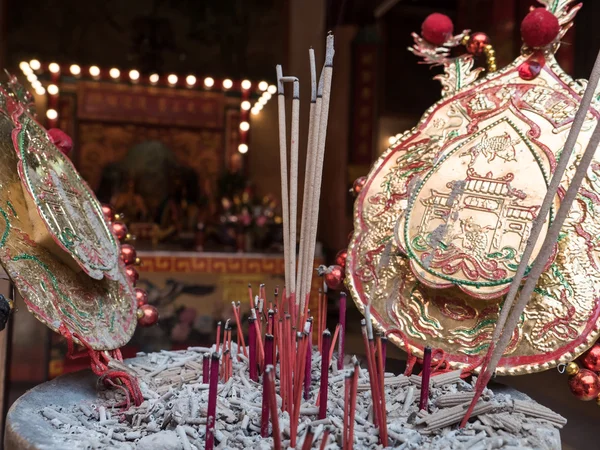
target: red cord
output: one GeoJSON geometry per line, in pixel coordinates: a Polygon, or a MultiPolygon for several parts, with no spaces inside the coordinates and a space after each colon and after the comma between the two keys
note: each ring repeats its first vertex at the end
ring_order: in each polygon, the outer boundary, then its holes
{"type": "MultiPolygon", "coordinates": [[[[137,380],[126,372],[112,369],[110,369],[108,364],[112,358],[121,362],[123,361],[121,351],[117,349],[110,352],[110,357],[107,353],[94,350],[79,336],[72,334],[68,328],[62,323],[59,328],[59,332],[64,336],[67,341],[68,350],[67,357],[71,359],[76,359],[89,356],[91,360],[91,369],[100,379],[106,385],[123,389],[125,394],[125,404],[128,409],[132,399],[135,406],[139,406],[144,400],[137,380]],[[84,346],[86,350],[76,353],[74,347],[73,337],[76,337],[84,346]]],[[[122,404],[117,406],[123,406],[122,404]]]]}
{"type": "MultiPolygon", "coordinates": [[[[413,355],[408,344],[408,339],[404,332],[398,329],[386,330],[386,336],[393,334],[398,335],[402,341],[407,355],[407,366],[404,374],[408,376],[412,374],[415,364],[418,362],[423,363],[414,355],[413,355]]],[[[437,375],[451,371],[450,365],[447,359],[447,356],[444,350],[438,348],[433,350],[432,355],[432,376],[437,375]],[[435,356],[439,354],[439,357],[436,361],[435,356]]],[[[480,359],[462,370],[461,374],[461,378],[465,378],[472,375],[473,371],[483,363],[480,359]]],[[[488,358],[484,359],[484,367],[488,358]]]]}
{"type": "Polygon", "coordinates": [[[405,334],[401,330],[397,329],[386,330],[386,337],[392,334],[396,334],[400,336],[404,345],[407,356],[407,364],[404,375],[409,376],[412,374],[414,367],[417,361],[417,357],[413,355],[408,344],[408,340],[405,334]]]}

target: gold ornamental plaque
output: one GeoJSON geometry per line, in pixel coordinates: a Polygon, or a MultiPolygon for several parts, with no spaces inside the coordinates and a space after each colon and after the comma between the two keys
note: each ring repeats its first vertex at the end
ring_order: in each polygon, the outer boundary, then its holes
{"type": "Polygon", "coordinates": [[[72,336],[75,342],[82,343],[97,351],[118,349],[129,341],[137,324],[137,304],[133,288],[125,273],[114,239],[103,219],[91,214],[88,208],[95,208],[97,200],[80,179],[71,164],[56,156],[60,152],[48,139],[45,130],[28,115],[25,119],[26,105],[19,96],[15,96],[8,85],[0,89],[0,262],[21,294],[28,309],[41,321],[56,332],[72,336]],[[46,226],[43,217],[47,220],[56,220],[55,226],[72,223],[73,235],[63,241],[69,252],[62,253],[61,248],[49,248],[35,240],[36,231],[46,226]],[[85,255],[105,255],[114,242],[114,263],[104,264],[106,257],[89,258],[86,263],[91,272],[71,263],[70,258],[86,248],[94,249],[85,255]],[[20,153],[13,143],[23,143],[34,150],[20,153]],[[38,202],[31,202],[31,189],[43,198],[38,202]],[[26,170],[18,156],[29,158],[26,170]],[[104,276],[91,277],[93,270],[100,270],[104,276]],[[33,176],[37,180],[28,185],[26,176],[33,176]],[[69,246],[69,239],[75,242],[75,235],[79,238],[77,245],[69,246]],[[42,186],[45,179],[53,182],[42,186]],[[76,230],[89,230],[77,235],[76,230]],[[28,129],[26,138],[20,135],[28,129]]]}
{"type": "MultiPolygon", "coordinates": [[[[417,36],[414,52],[444,66],[442,99],[428,110],[416,127],[404,135],[378,159],[371,171],[355,205],[355,230],[347,256],[347,285],[361,311],[370,303],[372,321],[398,345],[420,355],[426,345],[443,351],[451,367],[460,368],[476,365],[486,353],[503,300],[515,273],[556,164],[566,140],[586,84],[565,74],[554,59],[557,44],[543,50],[523,49],[521,56],[508,67],[477,80],[480,69],[474,70],[470,55],[432,60],[441,49],[428,49],[417,36]]],[[[563,229],[553,255],[498,367],[497,374],[519,374],[545,370],[573,359],[592,345],[599,335],[600,305],[600,160],[593,162],[563,229]]],[[[581,156],[599,118],[600,105],[596,100],[585,122],[568,169],[529,264],[536,258],[547,229],[574,172],[576,159],[581,156]]],[[[553,2],[543,2],[559,19],[563,36],[575,15],[566,1],[552,11],[553,2]]]]}

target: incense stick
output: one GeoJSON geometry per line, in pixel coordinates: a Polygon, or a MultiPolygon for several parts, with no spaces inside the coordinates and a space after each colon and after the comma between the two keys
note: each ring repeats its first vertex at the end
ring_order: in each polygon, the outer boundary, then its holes
{"type": "Polygon", "coordinates": [[[205,353],[203,357],[202,380],[203,384],[208,384],[209,382],[210,361],[210,357],[209,353],[205,353]]]}
{"type": "Polygon", "coordinates": [[[285,286],[289,291],[290,283],[290,268],[288,263],[290,258],[289,237],[289,205],[288,182],[287,153],[286,125],[285,110],[285,99],[282,66],[277,64],[276,69],[278,93],[278,109],[279,131],[280,161],[281,189],[282,217],[284,249],[285,273],[285,286]]]}
{"type": "MultiPolygon", "coordinates": [[[[321,358],[321,374],[320,387],[319,398],[320,400],[318,416],[319,419],[324,419],[327,413],[328,393],[328,377],[329,371],[326,356],[321,358]]],[[[323,332],[323,355],[328,355],[331,339],[331,335],[328,329],[323,332]]]]}
{"type": "MultiPolygon", "coordinates": [[[[305,266],[305,278],[304,285],[307,293],[310,286],[310,280],[312,276],[312,268],[314,264],[314,256],[316,244],[320,194],[321,188],[324,157],[329,111],[329,107],[331,92],[331,86],[333,73],[334,41],[333,35],[329,34],[327,37],[327,44],[325,62],[322,74],[322,84],[320,81],[317,96],[317,108],[315,120],[318,120],[318,134],[314,134],[316,139],[318,137],[316,149],[317,150],[316,161],[313,180],[310,219],[310,227],[308,256],[305,266]],[[319,92],[322,88],[321,100],[319,103],[319,92]]],[[[305,299],[301,299],[301,307],[303,307],[305,299]]]]}
{"type": "Polygon", "coordinates": [[[339,322],[341,330],[340,329],[338,352],[338,357],[337,366],[338,370],[342,370],[344,366],[345,345],[346,325],[346,301],[347,301],[345,292],[340,292],[339,315],[339,322]]]}
{"type": "Polygon", "coordinates": [[[310,189],[314,175],[314,170],[315,140],[314,138],[317,91],[316,66],[314,49],[309,49],[309,56],[311,76],[311,100],[309,114],[309,122],[307,148],[305,172],[301,226],[299,259],[298,266],[297,280],[296,284],[299,291],[298,294],[301,302],[308,294],[304,285],[303,280],[308,276],[312,277],[312,274],[306,274],[305,262],[308,258],[307,252],[308,242],[309,207],[312,197],[310,189]]]}
{"type": "Polygon", "coordinates": [[[423,362],[423,367],[421,387],[421,392],[419,406],[419,410],[427,410],[428,406],[429,396],[430,381],[431,369],[431,358],[432,356],[430,347],[425,347],[424,351],[423,362]]]}
{"type": "Polygon", "coordinates": [[[270,414],[272,425],[272,432],[275,450],[281,450],[281,435],[279,425],[279,417],[277,409],[277,401],[275,387],[275,375],[276,369],[272,366],[266,366],[264,377],[268,382],[269,402],[270,414]]]}
{"type": "Polygon", "coordinates": [[[500,338],[507,333],[512,334],[521,313],[524,309],[539,277],[551,255],[563,222],[568,214],[581,182],[597,148],[596,135],[600,131],[597,125],[564,198],[561,203],[556,217],[547,233],[542,247],[532,267],[525,285],[521,291],[517,304],[513,309],[513,304],[526,271],[532,254],[569,162],[575,145],[577,141],[600,79],[600,52],[599,52],[579,108],[576,114],[542,204],[533,224],[528,243],[525,249],[501,311],[492,338],[476,387],[476,392],[473,401],[460,426],[465,424],[484,387],[491,377],[508,344],[508,338],[500,338]]]}
{"type": "Polygon", "coordinates": [[[297,218],[298,190],[298,159],[300,108],[300,89],[299,80],[296,78],[293,83],[292,114],[291,132],[290,155],[291,162],[290,167],[290,224],[289,228],[290,232],[290,274],[289,287],[291,295],[294,296],[296,292],[296,270],[297,218]]]}
{"type": "Polygon", "coordinates": [[[249,375],[251,380],[256,382],[258,381],[257,366],[257,353],[256,349],[257,347],[256,332],[256,328],[254,325],[255,319],[252,317],[248,318],[249,344],[249,375]]]}
{"type": "Polygon", "coordinates": [[[211,357],[211,364],[210,379],[209,394],[207,410],[207,420],[205,442],[205,448],[208,450],[212,450],[214,446],[214,437],[216,417],[217,394],[220,357],[219,353],[214,352],[211,357]]]}

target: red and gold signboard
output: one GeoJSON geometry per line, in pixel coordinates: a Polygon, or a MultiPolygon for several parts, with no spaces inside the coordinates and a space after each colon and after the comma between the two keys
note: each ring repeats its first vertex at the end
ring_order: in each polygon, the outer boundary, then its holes
{"type": "Polygon", "coordinates": [[[170,125],[196,127],[201,123],[203,128],[223,128],[224,94],[215,92],[181,91],[151,87],[114,85],[92,82],[80,82],[78,86],[78,118],[86,120],[131,123],[170,125]]]}

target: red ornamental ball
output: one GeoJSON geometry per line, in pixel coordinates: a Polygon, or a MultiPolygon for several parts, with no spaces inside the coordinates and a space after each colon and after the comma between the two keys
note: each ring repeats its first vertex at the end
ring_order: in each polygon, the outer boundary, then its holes
{"type": "Polygon", "coordinates": [[[158,310],[154,306],[150,305],[142,305],[138,310],[138,322],[140,326],[146,327],[154,325],[158,322],[158,310]]]}
{"type": "Polygon", "coordinates": [[[121,249],[121,258],[126,265],[129,265],[134,263],[136,259],[136,251],[134,247],[132,245],[128,244],[122,244],[121,249]]]}
{"type": "Polygon", "coordinates": [[[528,46],[534,48],[547,46],[556,39],[560,31],[560,25],[556,16],[544,8],[536,8],[525,17],[521,25],[521,33],[524,43],[528,46]]]}
{"type": "Polygon", "coordinates": [[[344,269],[338,265],[331,265],[328,269],[325,275],[325,282],[328,287],[333,290],[339,290],[342,286],[345,274],[344,273],[344,269]]]}
{"type": "Polygon", "coordinates": [[[125,269],[126,275],[131,284],[135,286],[139,278],[139,274],[135,268],[136,267],[131,266],[127,266],[125,269]]]}
{"type": "Polygon", "coordinates": [[[442,45],[452,37],[454,28],[452,21],[448,16],[438,13],[433,13],[426,18],[422,25],[422,35],[425,40],[435,45],[442,45]]]}
{"type": "Polygon", "coordinates": [[[600,345],[596,344],[585,353],[582,355],[581,360],[582,365],[591,370],[596,372],[600,371],[600,345]]]}
{"type": "Polygon", "coordinates": [[[102,212],[106,221],[111,223],[114,219],[115,215],[114,209],[113,211],[112,207],[106,204],[102,204],[102,212]]]}
{"type": "Polygon", "coordinates": [[[341,249],[337,254],[335,258],[335,263],[345,270],[346,267],[347,249],[341,249]]]}
{"type": "Polygon", "coordinates": [[[466,45],[466,48],[469,53],[475,55],[479,55],[483,53],[486,46],[490,44],[490,38],[484,33],[480,32],[476,32],[471,35],[466,45]]]}
{"type": "Polygon", "coordinates": [[[358,196],[362,190],[365,184],[366,184],[367,179],[366,175],[358,178],[354,181],[352,189],[352,194],[353,192],[354,196],[358,196]]]}
{"type": "Polygon", "coordinates": [[[72,150],[73,144],[71,137],[58,128],[52,128],[47,131],[49,137],[52,142],[64,155],[68,156],[72,150]]]}
{"type": "Polygon", "coordinates": [[[569,386],[573,394],[579,399],[585,401],[596,399],[600,391],[600,381],[597,375],[593,372],[587,369],[581,368],[578,373],[569,379],[569,386]]]}
{"type": "Polygon", "coordinates": [[[124,240],[128,232],[127,228],[125,224],[121,222],[113,222],[112,224],[112,228],[114,233],[119,240],[124,240]]]}
{"type": "Polygon", "coordinates": [[[142,306],[147,304],[148,302],[148,296],[145,290],[144,290],[140,288],[135,288],[134,290],[138,307],[142,307],[142,306]]]}

